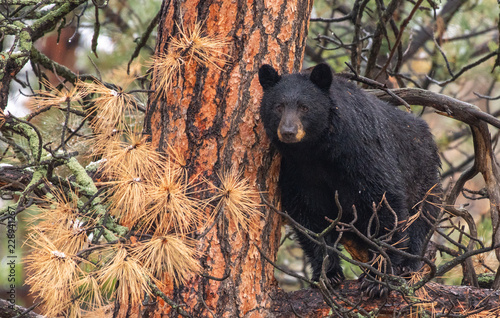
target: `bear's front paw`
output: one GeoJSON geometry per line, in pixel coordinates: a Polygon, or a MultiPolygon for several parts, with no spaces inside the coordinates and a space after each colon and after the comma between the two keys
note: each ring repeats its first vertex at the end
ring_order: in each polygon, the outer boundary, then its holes
{"type": "MultiPolygon", "coordinates": [[[[344,281],[345,278],[342,272],[340,271],[338,272],[330,272],[326,274],[327,278],[332,286],[334,286],[334,287],[340,284],[344,281]]],[[[319,282],[320,280],[320,274],[316,275],[313,275],[312,280],[316,282],[319,282]]]]}
{"type": "Polygon", "coordinates": [[[334,286],[341,284],[344,280],[344,277],[342,273],[336,273],[332,275],[328,275],[328,278],[331,284],[334,286]]]}
{"type": "Polygon", "coordinates": [[[409,279],[411,278],[413,273],[418,272],[422,270],[421,266],[417,266],[413,265],[410,266],[408,265],[404,266],[397,266],[395,269],[395,275],[402,277],[408,280],[409,279]]]}
{"type": "Polygon", "coordinates": [[[367,296],[369,299],[380,298],[384,298],[388,296],[390,291],[388,287],[378,280],[369,279],[366,274],[362,274],[359,279],[361,282],[360,288],[363,296],[367,296]]]}

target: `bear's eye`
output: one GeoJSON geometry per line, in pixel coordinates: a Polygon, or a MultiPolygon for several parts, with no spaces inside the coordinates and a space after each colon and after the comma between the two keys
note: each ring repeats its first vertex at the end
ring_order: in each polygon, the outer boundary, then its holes
{"type": "Polygon", "coordinates": [[[282,113],[284,109],[284,105],[282,104],[278,104],[275,108],[278,113],[282,113]]]}
{"type": "Polygon", "coordinates": [[[303,113],[304,113],[308,112],[309,108],[306,106],[301,104],[301,105],[298,106],[298,110],[303,113]]]}

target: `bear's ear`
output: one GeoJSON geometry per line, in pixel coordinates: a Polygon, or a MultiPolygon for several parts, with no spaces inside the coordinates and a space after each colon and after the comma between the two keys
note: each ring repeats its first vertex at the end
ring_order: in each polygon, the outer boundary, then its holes
{"type": "Polygon", "coordinates": [[[271,66],[267,64],[263,64],[259,70],[259,81],[264,90],[266,90],[274,86],[279,82],[281,78],[277,71],[271,66]]]}
{"type": "Polygon", "coordinates": [[[311,81],[322,90],[328,92],[330,88],[333,78],[332,71],[330,67],[326,64],[325,63],[321,63],[314,67],[314,68],[311,73],[310,78],[311,81]]]}

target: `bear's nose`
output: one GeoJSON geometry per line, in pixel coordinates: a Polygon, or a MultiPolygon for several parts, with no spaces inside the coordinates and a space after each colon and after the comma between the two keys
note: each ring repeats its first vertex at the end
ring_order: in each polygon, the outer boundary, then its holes
{"type": "Polygon", "coordinates": [[[292,124],[284,124],[286,125],[282,125],[280,130],[282,137],[287,138],[293,138],[296,136],[297,132],[297,126],[292,124]]]}
{"type": "Polygon", "coordinates": [[[291,111],[287,112],[285,111],[281,118],[278,130],[278,137],[282,142],[287,143],[296,143],[300,141],[304,137],[305,133],[301,120],[297,115],[296,112],[291,111]]]}
{"type": "Polygon", "coordinates": [[[297,125],[296,125],[292,123],[286,123],[286,122],[281,125],[280,126],[278,132],[278,136],[281,141],[287,143],[293,143],[298,141],[297,138],[298,129],[297,125]]]}

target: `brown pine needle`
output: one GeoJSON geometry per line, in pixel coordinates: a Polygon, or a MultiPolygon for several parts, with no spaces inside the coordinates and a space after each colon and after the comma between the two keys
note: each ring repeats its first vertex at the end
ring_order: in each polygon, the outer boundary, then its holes
{"type": "MultiPolygon", "coordinates": [[[[423,268],[416,272],[412,272],[410,277],[409,284],[409,285],[413,285],[417,283],[423,279],[425,275],[427,275],[430,271],[429,267],[427,265],[423,267],[423,268]]],[[[427,289],[427,286],[424,285],[416,291],[415,295],[420,299],[422,299],[429,300],[430,298],[429,293],[427,289]]]]}
{"type": "Polygon", "coordinates": [[[168,145],[168,149],[167,154],[168,158],[172,164],[178,165],[179,168],[182,168],[186,166],[186,161],[182,152],[177,149],[173,148],[169,143],[168,145]]]}
{"type": "Polygon", "coordinates": [[[63,89],[59,90],[48,81],[44,79],[40,82],[48,89],[46,90],[37,90],[36,95],[31,98],[28,103],[28,107],[33,110],[40,110],[52,107],[65,108],[67,107],[67,103],[72,103],[80,100],[87,95],[87,91],[84,87],[74,86],[70,89],[64,87],[63,89]]]}
{"type": "Polygon", "coordinates": [[[495,253],[493,250],[492,252],[484,253],[476,255],[472,257],[473,262],[473,266],[476,272],[479,273],[495,273],[495,269],[498,268],[498,261],[496,258],[495,253]]]}
{"type": "Polygon", "coordinates": [[[160,155],[152,144],[146,140],[148,137],[138,133],[129,131],[125,133],[123,137],[126,141],[122,141],[114,142],[105,150],[104,157],[106,160],[102,166],[102,172],[107,176],[111,176],[116,173],[115,169],[123,165],[129,169],[132,174],[148,179],[156,178],[160,172],[159,170],[161,165],[162,159],[160,155]]]}
{"type": "Polygon", "coordinates": [[[182,58],[178,53],[172,52],[168,54],[161,52],[154,55],[152,59],[153,72],[153,76],[152,80],[157,85],[155,94],[159,94],[162,98],[166,97],[167,92],[170,91],[173,86],[174,79],[178,77],[180,73],[182,65],[184,64],[184,60],[182,58]]]}
{"type": "Polygon", "coordinates": [[[199,254],[194,247],[195,241],[186,237],[180,237],[172,235],[153,237],[150,241],[141,242],[134,248],[133,253],[140,261],[143,266],[148,269],[152,276],[159,280],[164,280],[164,276],[168,275],[177,286],[185,283],[192,274],[196,274],[201,271],[201,267],[198,261],[199,254]]]}
{"type": "Polygon", "coordinates": [[[105,254],[109,253],[114,255],[104,264],[97,274],[98,281],[105,292],[111,292],[117,297],[118,301],[129,301],[129,305],[133,307],[139,305],[145,293],[152,294],[148,282],[148,274],[146,270],[135,257],[128,252],[124,245],[120,244],[118,245],[110,246],[101,252],[105,254]]]}
{"type": "Polygon", "coordinates": [[[88,247],[90,243],[87,233],[87,229],[89,228],[89,223],[84,227],[82,226],[81,221],[75,220],[75,223],[71,224],[69,228],[66,227],[59,230],[59,236],[54,239],[54,244],[61,250],[71,254],[76,254],[80,251],[88,247]]]}
{"type": "MultiPolygon", "coordinates": [[[[469,305],[472,307],[464,307],[463,303],[458,303],[457,309],[459,310],[457,316],[472,318],[495,318],[499,316],[500,312],[500,308],[498,307],[493,308],[488,310],[486,309],[479,312],[476,311],[483,306],[482,302],[478,302],[480,303],[473,305],[469,305]]],[[[483,300],[489,299],[488,298],[488,297],[484,299],[483,300]]]]}
{"type": "Polygon", "coordinates": [[[127,66],[115,68],[105,75],[104,77],[110,80],[110,82],[118,86],[126,88],[130,87],[132,84],[138,77],[143,76],[142,67],[141,63],[137,60],[132,65],[131,63],[130,72],[127,72],[127,66]]]}
{"type": "Polygon", "coordinates": [[[123,165],[120,165],[115,168],[114,175],[112,175],[113,181],[101,183],[102,184],[110,186],[108,193],[109,197],[111,215],[118,217],[122,225],[129,226],[135,225],[140,219],[145,212],[147,196],[147,189],[145,179],[130,171],[129,168],[123,165]]]}
{"type": "Polygon", "coordinates": [[[111,128],[95,134],[90,138],[82,142],[84,143],[83,148],[88,150],[88,157],[96,157],[105,156],[106,153],[120,147],[121,143],[120,139],[121,133],[119,130],[111,128]]]}
{"type": "Polygon", "coordinates": [[[418,212],[408,218],[408,220],[402,229],[403,232],[407,230],[411,225],[412,224],[420,217],[421,213],[421,211],[418,211],[418,212]]]}
{"type": "Polygon", "coordinates": [[[100,284],[93,273],[86,275],[80,279],[75,283],[76,289],[79,293],[74,303],[77,307],[82,308],[90,312],[93,312],[101,308],[107,304],[103,297],[101,291],[100,284]]]}
{"type": "MultiPolygon", "coordinates": [[[[436,312],[435,308],[438,304],[438,302],[432,300],[428,290],[428,286],[425,285],[415,291],[415,298],[418,302],[414,307],[418,310],[415,312],[411,312],[409,316],[412,317],[420,317],[420,313],[423,311],[429,311],[432,313],[436,312]]],[[[410,286],[415,284],[419,282],[426,275],[430,272],[430,268],[426,265],[418,271],[412,273],[408,282],[410,286]]]]}
{"type": "Polygon", "coordinates": [[[109,318],[113,317],[113,313],[115,306],[115,304],[111,303],[98,308],[97,308],[93,310],[88,310],[83,311],[82,316],[82,318],[109,318]]]}
{"type": "Polygon", "coordinates": [[[212,199],[220,199],[215,209],[218,213],[222,212],[229,221],[236,226],[237,232],[241,227],[244,231],[251,232],[257,231],[259,227],[259,223],[258,219],[263,216],[259,208],[261,207],[259,196],[259,192],[255,190],[249,185],[247,180],[234,167],[218,176],[221,182],[221,187],[218,188],[219,194],[212,199]]]}
{"type": "Polygon", "coordinates": [[[212,35],[204,34],[202,23],[197,22],[191,29],[185,29],[181,26],[177,25],[179,30],[179,35],[171,40],[170,46],[177,52],[180,52],[187,64],[191,63],[193,60],[202,65],[211,64],[221,71],[223,69],[216,63],[226,64],[228,55],[223,52],[223,49],[230,43],[225,37],[218,35],[212,35]]]}
{"type": "Polygon", "coordinates": [[[193,27],[189,29],[185,29],[182,25],[178,25],[179,33],[171,40],[168,52],[156,54],[153,58],[152,67],[153,65],[153,82],[157,84],[156,93],[164,97],[171,90],[174,80],[180,75],[181,69],[184,64],[189,64],[194,61],[200,64],[205,65],[210,64],[222,71],[222,67],[219,64],[225,65],[228,61],[229,56],[222,51],[231,42],[223,36],[219,35],[209,35],[204,33],[202,23],[196,22],[193,27]]]}
{"type": "Polygon", "coordinates": [[[53,316],[67,309],[70,303],[72,294],[75,289],[75,284],[77,279],[82,273],[76,261],[75,256],[67,254],[61,251],[57,250],[52,241],[46,237],[43,233],[35,231],[29,234],[28,245],[34,249],[32,253],[27,256],[25,260],[28,273],[26,284],[30,285],[31,291],[44,301],[44,313],[48,316],[53,316]]]}
{"type": "Polygon", "coordinates": [[[133,95],[126,93],[122,88],[118,87],[111,89],[99,81],[95,81],[91,83],[79,81],[77,87],[84,89],[89,94],[96,94],[97,96],[93,98],[94,106],[89,109],[95,116],[92,118],[91,123],[92,127],[99,133],[109,131],[116,128],[121,129],[125,127],[125,116],[127,113],[136,109],[133,95]]]}
{"type": "Polygon", "coordinates": [[[67,223],[74,219],[78,211],[78,195],[73,192],[66,194],[63,190],[50,185],[47,180],[46,184],[49,184],[50,193],[44,198],[39,206],[41,210],[40,214],[31,216],[30,221],[33,224],[37,222],[39,223],[47,223],[47,225],[57,222],[67,223]]]}
{"type": "Polygon", "coordinates": [[[190,191],[195,185],[190,184],[183,170],[170,162],[166,162],[161,169],[162,173],[158,178],[151,180],[147,188],[147,196],[151,203],[144,215],[141,226],[143,231],[147,232],[154,228],[156,233],[160,235],[174,230],[176,233],[185,234],[194,228],[203,218],[203,212],[204,206],[203,202],[193,197],[190,191]]]}
{"type": "Polygon", "coordinates": [[[30,229],[44,234],[54,245],[57,249],[65,253],[74,254],[89,245],[87,231],[93,225],[92,221],[78,214],[78,194],[73,192],[69,193],[69,198],[64,194],[63,190],[51,186],[51,196],[44,199],[44,203],[39,206],[41,212],[36,215],[32,215],[30,219],[30,229]]]}
{"type": "MultiPolygon", "coordinates": [[[[431,192],[439,185],[435,184],[427,191],[423,199],[415,204],[412,208],[414,208],[418,206],[426,203],[429,204],[434,205],[436,204],[432,202],[428,202],[427,199],[430,196],[436,196],[438,195],[431,192]]],[[[408,221],[403,228],[402,231],[406,231],[411,225],[414,222],[421,216],[422,212],[422,208],[420,208],[420,210],[409,218],[408,221]]]]}

